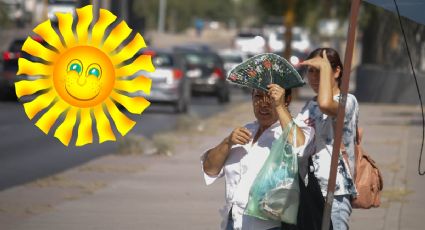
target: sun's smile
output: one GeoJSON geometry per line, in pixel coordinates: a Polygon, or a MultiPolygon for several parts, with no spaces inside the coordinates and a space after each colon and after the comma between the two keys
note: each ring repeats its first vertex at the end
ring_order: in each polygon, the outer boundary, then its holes
{"type": "Polygon", "coordinates": [[[58,25],[58,30],[54,30],[49,19],[36,27],[33,31],[50,45],[46,47],[29,36],[21,49],[40,61],[30,61],[21,57],[18,62],[19,66],[18,74],[38,76],[35,81],[23,80],[15,83],[16,93],[19,98],[29,95],[36,95],[35,99],[23,105],[28,118],[33,119],[38,113],[42,114],[35,124],[47,135],[52,128],[56,129],[54,134],[66,147],[70,143],[72,136],[77,136],[75,145],[79,146],[94,142],[92,126],[95,121],[99,143],[115,140],[116,131],[125,136],[131,129],[136,124],[117,108],[117,103],[121,105],[131,113],[140,114],[151,104],[142,97],[131,97],[126,94],[141,91],[149,95],[152,81],[142,75],[130,80],[125,78],[142,70],[151,72],[155,70],[150,56],[137,54],[140,49],[147,48],[143,38],[138,32],[132,35],[132,31],[124,21],[113,24],[117,17],[107,10],[100,9],[96,24],[93,17],[93,8],[91,5],[75,10],[78,17],[76,22],[71,13],[57,13],[58,25]],[[74,125],[78,127],[78,133],[73,135],[74,125]],[[107,29],[111,31],[107,37],[104,36],[107,29]],[[63,122],[59,122],[59,117],[63,117],[63,122]],[[124,40],[130,41],[123,45],[124,40]],[[110,123],[115,123],[114,128],[110,123]],[[76,25],[73,31],[73,24],[76,25]]]}

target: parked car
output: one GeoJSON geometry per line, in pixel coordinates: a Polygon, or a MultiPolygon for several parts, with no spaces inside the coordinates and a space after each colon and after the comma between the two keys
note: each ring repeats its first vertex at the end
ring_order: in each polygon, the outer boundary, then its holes
{"type": "MultiPolygon", "coordinates": [[[[288,61],[289,62],[291,63],[301,76],[303,76],[304,72],[303,74],[304,67],[299,64],[302,62],[307,59],[308,53],[304,53],[296,50],[292,50],[291,53],[291,55],[288,61]]],[[[283,53],[281,52],[275,52],[275,54],[282,56],[283,53]]]]}
{"type": "Polygon", "coordinates": [[[183,69],[183,65],[180,61],[175,52],[167,50],[160,50],[151,49],[147,50],[143,50],[140,54],[151,55],[152,57],[152,62],[155,67],[155,71],[150,73],[151,72],[140,71],[127,79],[132,79],[138,76],[143,75],[153,80],[152,83],[150,95],[142,94],[146,99],[153,103],[162,104],[172,104],[175,112],[180,113],[187,112],[190,102],[191,95],[190,82],[185,75],[183,69]]]}
{"type": "MultiPolygon", "coordinates": [[[[292,37],[291,48],[296,51],[303,52],[301,53],[306,53],[310,51],[312,45],[307,33],[302,29],[299,27],[294,27],[292,31],[292,37]]],[[[283,52],[283,51],[285,47],[284,37],[285,33],[285,28],[281,28],[273,32],[271,32],[268,38],[268,44],[270,48],[271,52],[283,52]]]]}
{"type": "MultiPolygon", "coordinates": [[[[25,58],[31,61],[38,61],[34,57],[23,52],[21,50],[26,38],[15,38],[10,44],[7,50],[2,53],[2,58],[3,62],[2,71],[0,74],[0,99],[10,99],[16,97],[15,90],[15,85],[14,87],[15,82],[21,79],[30,79],[35,77],[33,76],[17,76],[16,74],[18,70],[18,59],[21,57],[25,58]]],[[[34,36],[34,40],[44,44],[46,43],[40,38],[34,36]]]]}
{"type": "Polygon", "coordinates": [[[266,39],[264,35],[258,31],[254,30],[250,30],[246,31],[242,31],[238,33],[234,39],[234,48],[241,51],[246,54],[250,56],[266,52],[268,51],[266,39]]]}
{"type": "Polygon", "coordinates": [[[55,15],[57,13],[72,13],[75,17],[75,10],[78,4],[78,1],[76,0],[48,0],[47,9],[47,15],[49,19],[55,22],[57,22],[57,19],[55,15]]]}
{"type": "Polygon", "coordinates": [[[220,57],[223,59],[224,64],[224,68],[226,72],[226,76],[229,74],[230,70],[244,61],[248,58],[244,53],[237,50],[228,49],[219,51],[219,52],[220,57]]]}
{"type": "Polygon", "coordinates": [[[219,103],[230,102],[230,95],[229,84],[226,79],[223,61],[217,53],[209,49],[181,49],[179,46],[174,48],[185,64],[185,74],[191,81],[191,85],[192,93],[196,95],[200,94],[207,95],[213,95],[217,97],[219,103]]]}

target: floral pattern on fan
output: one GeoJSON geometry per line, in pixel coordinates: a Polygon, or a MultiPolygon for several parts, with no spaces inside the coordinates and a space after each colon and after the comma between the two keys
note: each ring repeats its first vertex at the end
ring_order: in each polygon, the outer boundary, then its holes
{"type": "Polygon", "coordinates": [[[287,60],[275,54],[269,53],[257,55],[249,59],[235,67],[231,70],[227,78],[230,81],[237,84],[251,88],[267,91],[267,85],[274,83],[277,84],[286,89],[303,86],[305,83],[299,74],[287,60]]]}

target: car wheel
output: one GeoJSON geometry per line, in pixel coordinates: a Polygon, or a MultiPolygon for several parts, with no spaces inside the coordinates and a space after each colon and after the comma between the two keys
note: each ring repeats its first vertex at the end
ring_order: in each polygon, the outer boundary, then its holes
{"type": "Polygon", "coordinates": [[[230,101],[230,97],[229,92],[228,90],[222,90],[218,92],[217,96],[218,101],[220,104],[229,102],[230,101]]]}
{"type": "Polygon", "coordinates": [[[181,99],[177,101],[174,105],[174,111],[177,113],[186,113],[188,109],[188,105],[187,101],[182,98],[181,99]]]}
{"type": "Polygon", "coordinates": [[[225,101],[226,103],[230,102],[230,94],[227,90],[225,97],[225,101]]]}

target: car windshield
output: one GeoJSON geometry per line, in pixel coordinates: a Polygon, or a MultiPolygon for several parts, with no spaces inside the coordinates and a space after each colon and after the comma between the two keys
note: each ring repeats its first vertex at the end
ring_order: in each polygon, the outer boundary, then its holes
{"type": "Polygon", "coordinates": [[[188,65],[193,66],[205,66],[209,68],[212,68],[218,64],[217,62],[218,62],[217,58],[213,55],[209,53],[186,53],[185,55],[185,59],[188,65]]]}
{"type": "Polygon", "coordinates": [[[235,55],[223,55],[221,56],[224,62],[231,63],[241,63],[243,61],[241,56],[235,55]]]}
{"type": "Polygon", "coordinates": [[[253,38],[257,36],[261,36],[261,35],[253,33],[240,33],[236,36],[242,38],[253,38]]]}
{"type": "Polygon", "coordinates": [[[173,61],[173,57],[172,59],[171,55],[163,53],[159,53],[152,57],[152,61],[155,67],[171,67],[174,65],[173,61]]]}
{"type": "Polygon", "coordinates": [[[76,0],[50,0],[47,2],[51,5],[72,5],[76,4],[76,0]]]}
{"type": "MultiPolygon", "coordinates": [[[[301,39],[301,34],[297,33],[293,33],[292,36],[292,40],[295,41],[300,41],[301,39]]],[[[277,40],[284,40],[284,33],[278,33],[277,36],[277,40]]]]}

